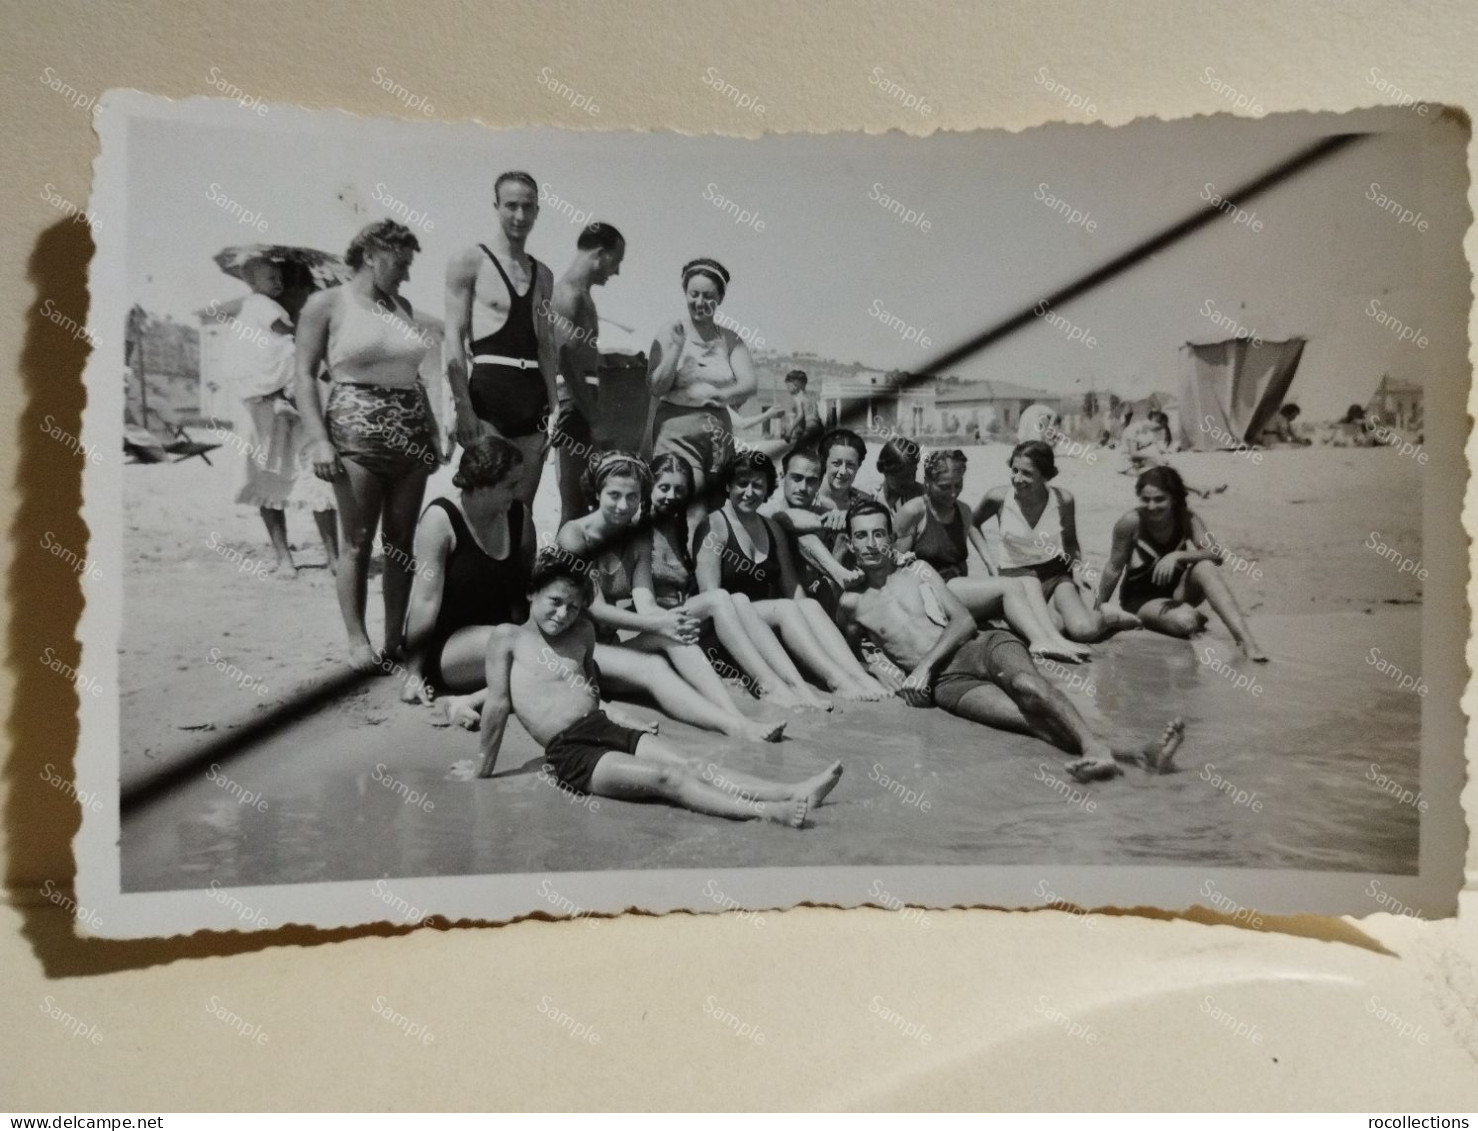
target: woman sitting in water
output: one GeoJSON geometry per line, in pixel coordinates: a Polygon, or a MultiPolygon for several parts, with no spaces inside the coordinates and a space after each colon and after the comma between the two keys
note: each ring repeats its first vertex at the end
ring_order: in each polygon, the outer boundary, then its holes
{"type": "Polygon", "coordinates": [[[653,461],[650,588],[637,583],[632,595],[637,612],[647,614],[670,609],[701,620],[710,620],[718,640],[758,693],[780,707],[829,706],[806,682],[767,623],[758,616],[748,598],[719,588],[699,593],[685,512],[696,488],[691,466],[680,457],[669,453],[653,461]]]}
{"type": "Polygon", "coordinates": [[[894,523],[895,550],[900,554],[910,553],[931,566],[978,620],[1003,618],[1027,639],[1032,654],[1078,662],[1088,651],[1063,637],[1054,625],[1039,595],[1034,603],[1032,592],[1040,589],[1028,578],[998,576],[983,536],[960,499],[967,462],[965,454],[957,449],[930,453],[924,462],[924,494],[900,507],[894,523]],[[968,577],[969,549],[973,546],[991,577],[968,577]]]}
{"type": "Polygon", "coordinates": [[[729,501],[702,521],[697,532],[696,574],[701,592],[721,589],[745,597],[764,622],[777,631],[789,651],[844,698],[879,701],[889,693],[864,670],[837,627],[818,602],[802,594],[786,537],[770,518],[760,515],[759,508],[776,490],[778,478],[773,462],[765,454],[748,450],[732,456],[721,473],[729,501]]]}
{"type": "Polygon", "coordinates": [[[1201,519],[1187,507],[1185,486],[1174,468],[1154,467],[1141,474],[1136,482],[1138,507],[1122,516],[1114,526],[1112,548],[1098,588],[1096,605],[1110,599],[1124,577],[1120,602],[1125,611],[1136,615],[1146,629],[1185,639],[1203,631],[1208,619],[1196,606],[1207,601],[1226,625],[1242,652],[1257,663],[1267,660],[1229,586],[1216,570],[1227,553],[1210,535],[1201,519]]]}
{"type": "Polygon", "coordinates": [[[1053,449],[1043,441],[1035,440],[1017,444],[1008,462],[1012,483],[990,489],[973,512],[973,524],[978,527],[995,517],[1001,543],[1000,574],[1006,578],[1018,577],[1027,580],[1027,595],[1034,607],[1065,635],[1069,642],[1084,643],[1100,640],[1119,630],[1135,627],[1138,621],[1126,611],[1108,610],[1086,604],[1076,582],[1084,570],[1076,529],[1074,497],[1066,491],[1048,484],[1057,474],[1053,449]]]}
{"type": "MultiPolygon", "coordinates": [[[[652,540],[647,534],[628,531],[648,504],[653,481],[647,465],[636,456],[614,450],[595,457],[589,469],[589,494],[595,498],[596,508],[591,514],[565,523],[556,540],[559,550],[593,565],[594,598],[586,612],[596,627],[597,647],[605,646],[596,658],[605,674],[620,678],[622,664],[611,665],[606,657],[611,653],[643,653],[658,657],[669,668],[669,678],[682,680],[703,707],[690,707],[678,717],[709,729],[752,737],[766,737],[773,728],[749,721],[734,703],[725,684],[698,645],[702,616],[681,607],[668,609],[651,602],[644,611],[634,602],[637,591],[652,592],[652,540]]],[[[724,618],[737,633],[737,616],[731,602],[711,597],[703,602],[703,612],[724,618]]]]}

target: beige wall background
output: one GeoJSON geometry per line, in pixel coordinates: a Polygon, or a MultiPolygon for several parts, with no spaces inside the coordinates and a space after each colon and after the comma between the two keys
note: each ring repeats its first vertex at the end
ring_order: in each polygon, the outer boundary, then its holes
{"type": "MultiPolygon", "coordinates": [[[[59,909],[20,896],[0,908],[0,1106],[35,1111],[346,1109],[907,1107],[1336,1109],[1387,1112],[1478,1109],[1478,937],[1472,897],[1459,921],[1271,919],[1265,932],[1236,929],[1209,915],[930,912],[928,928],[879,910],[767,913],[762,928],[729,916],[632,916],[592,924],[527,921],[500,928],[280,932],[131,943],[78,940],[59,909]],[[217,1017],[226,1008],[258,1027],[266,1039],[246,1040],[217,1017]],[[401,1012],[432,1038],[410,1039],[382,1014],[401,1012]],[[886,1008],[930,1035],[910,1040],[883,1019],[886,1008]],[[765,1036],[746,1040],[715,1018],[722,1009],[765,1036]],[[64,1010],[93,1028],[78,1038],[47,1014],[64,1010]],[[565,1013],[600,1039],[573,1037],[553,1016],[565,1013]]],[[[1254,94],[1263,110],[1347,109],[1379,102],[1369,67],[1423,98],[1465,108],[1478,103],[1478,8],[1461,4],[1228,4],[566,3],[30,3],[2,0],[0,74],[8,151],[0,167],[7,254],[0,265],[0,405],[14,437],[2,445],[9,638],[11,656],[70,639],[81,605],[79,590],[27,565],[39,529],[82,545],[78,464],[57,444],[35,440],[45,414],[75,423],[82,403],[80,348],[37,313],[44,294],[65,310],[84,308],[88,234],[44,205],[40,186],[86,202],[96,144],[88,116],[38,81],[45,66],[88,95],[123,86],[176,97],[210,93],[210,66],[262,98],[383,115],[402,108],[372,81],[376,65],[431,101],[439,118],[516,125],[716,131],[1025,127],[1068,115],[1032,78],[1039,66],[1092,98],[1100,122],[1221,112],[1227,105],[1200,77],[1205,65],[1254,94]],[[695,80],[707,65],[766,104],[763,119],[736,111],[695,80]],[[873,67],[930,97],[929,119],[890,104],[865,80],[873,67]],[[543,65],[599,103],[594,118],[539,89],[533,77],[543,65]]],[[[41,761],[67,765],[76,739],[75,698],[62,679],[31,684],[13,664],[1,674],[11,711],[4,779],[5,875],[10,889],[68,885],[77,809],[35,780],[41,761]]]]}

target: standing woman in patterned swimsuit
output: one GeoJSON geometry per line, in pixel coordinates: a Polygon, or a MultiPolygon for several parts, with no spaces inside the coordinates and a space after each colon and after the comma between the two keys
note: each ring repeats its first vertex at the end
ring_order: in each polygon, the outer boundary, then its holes
{"type": "Polygon", "coordinates": [[[417,372],[431,342],[414,321],[411,304],[398,293],[420,244],[402,224],[385,219],[364,227],[352,241],[344,258],[354,273],[348,283],[311,295],[300,316],[296,350],[296,396],[316,476],[334,484],[344,539],[336,586],[353,666],[364,672],[403,652],[405,619],[413,571],[413,541],[427,478],[439,462],[433,417],[417,372]],[[383,517],[385,649],[377,655],[370,642],[365,622],[369,565],[377,530],[383,517]],[[326,362],[331,385],[326,406],[320,403],[318,370],[326,362]]]}

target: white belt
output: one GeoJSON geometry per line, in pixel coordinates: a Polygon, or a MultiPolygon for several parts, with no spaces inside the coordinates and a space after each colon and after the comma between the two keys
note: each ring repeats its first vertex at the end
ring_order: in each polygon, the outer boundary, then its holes
{"type": "Polygon", "coordinates": [[[538,360],[508,358],[494,355],[476,355],[471,358],[473,364],[493,364],[521,369],[533,369],[539,366],[538,360]]]}

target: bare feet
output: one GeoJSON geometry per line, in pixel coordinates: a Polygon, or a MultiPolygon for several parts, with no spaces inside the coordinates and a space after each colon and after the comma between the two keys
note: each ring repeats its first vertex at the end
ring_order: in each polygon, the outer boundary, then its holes
{"type": "Polygon", "coordinates": [[[1145,768],[1153,773],[1163,774],[1171,772],[1173,760],[1184,738],[1184,721],[1177,717],[1167,723],[1158,741],[1154,741],[1146,745],[1142,752],[1145,768]]]}
{"type": "Polygon", "coordinates": [[[786,724],[784,721],[771,723],[740,718],[735,720],[730,729],[725,732],[732,737],[741,737],[749,741],[777,743],[781,741],[786,724]]]}
{"type": "Polygon", "coordinates": [[[272,576],[279,581],[296,581],[298,577],[298,567],[292,564],[292,559],[288,558],[284,561],[278,561],[276,569],[272,571],[272,576]]]}
{"type": "Polygon", "coordinates": [[[843,764],[839,761],[835,761],[819,774],[796,785],[795,789],[797,796],[804,797],[811,807],[819,806],[824,799],[837,785],[843,773],[843,764]]]}
{"type": "Polygon", "coordinates": [[[1122,769],[1115,759],[1112,751],[1106,744],[1098,743],[1084,751],[1083,756],[1067,764],[1065,768],[1070,775],[1080,782],[1099,780],[1107,780],[1122,774],[1122,769]]]}
{"type": "Polygon", "coordinates": [[[1052,641],[1030,645],[1029,652],[1034,658],[1060,661],[1067,663],[1081,663],[1084,657],[1078,652],[1074,646],[1066,642],[1061,647],[1052,641]]]}
{"type": "Polygon", "coordinates": [[[438,727],[457,726],[469,731],[477,731],[480,726],[480,713],[471,704],[472,696],[448,696],[436,699],[431,705],[431,724],[438,727]]]}
{"type": "Polygon", "coordinates": [[[757,803],[757,808],[763,818],[780,824],[799,829],[803,827],[810,809],[810,801],[806,796],[790,800],[757,803]]]}
{"type": "Polygon", "coordinates": [[[807,685],[802,685],[796,692],[803,707],[829,712],[834,710],[834,703],[807,685]]]}
{"type": "Polygon", "coordinates": [[[1270,659],[1253,638],[1249,637],[1240,642],[1239,646],[1244,655],[1253,662],[1262,663],[1268,663],[1270,659]]]}
{"type": "Polygon", "coordinates": [[[469,781],[476,780],[479,763],[474,759],[463,759],[453,764],[449,769],[446,780],[459,781],[469,781]]]}
{"type": "Polygon", "coordinates": [[[350,644],[349,663],[356,672],[367,673],[376,670],[379,666],[380,658],[368,642],[350,644]]]}
{"type": "Polygon", "coordinates": [[[864,680],[857,680],[845,687],[837,689],[837,693],[844,698],[855,701],[872,702],[881,701],[891,697],[891,693],[880,683],[876,680],[869,677],[864,680]]]}
{"type": "Polygon", "coordinates": [[[783,685],[775,685],[764,688],[759,696],[765,701],[781,709],[797,710],[807,706],[793,690],[783,685]]]}

